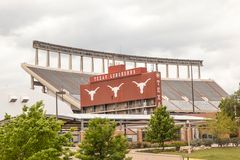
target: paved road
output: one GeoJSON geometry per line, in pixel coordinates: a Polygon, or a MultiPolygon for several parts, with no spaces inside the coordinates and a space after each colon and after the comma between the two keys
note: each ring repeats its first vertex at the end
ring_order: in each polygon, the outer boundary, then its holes
{"type": "Polygon", "coordinates": [[[132,157],[133,160],[182,160],[182,157],[177,155],[172,155],[156,154],[148,153],[136,152],[136,150],[131,150],[128,155],[128,157],[132,157]]]}
{"type": "MultiPolygon", "coordinates": [[[[175,155],[159,154],[145,153],[141,152],[137,152],[136,153],[137,149],[132,149],[127,156],[128,157],[132,157],[132,160],[183,160],[181,156],[175,155]]],[[[73,151],[76,151],[76,148],[72,148],[73,151]]],[[[73,160],[78,160],[77,158],[73,158],[73,160]]]]}

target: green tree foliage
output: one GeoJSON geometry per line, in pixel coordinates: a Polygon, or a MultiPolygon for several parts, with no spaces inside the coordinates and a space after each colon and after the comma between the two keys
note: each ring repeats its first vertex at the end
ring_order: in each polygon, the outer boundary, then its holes
{"type": "Polygon", "coordinates": [[[47,160],[58,160],[62,154],[64,145],[69,145],[69,140],[71,137],[70,133],[64,134],[59,134],[61,128],[62,122],[57,120],[53,117],[47,118],[43,109],[43,102],[38,102],[30,107],[25,106],[23,109],[23,113],[15,118],[12,118],[8,115],[5,116],[6,119],[4,124],[0,128],[0,160],[38,160],[42,159],[47,160]]]}
{"type": "Polygon", "coordinates": [[[169,112],[167,112],[166,107],[167,106],[161,106],[157,108],[156,108],[154,112],[151,116],[150,122],[149,122],[146,134],[146,140],[154,143],[158,143],[160,147],[162,147],[164,151],[164,142],[167,141],[174,139],[176,137],[176,133],[178,129],[175,125],[173,118],[171,118],[169,112]]]}
{"type": "Polygon", "coordinates": [[[224,112],[219,112],[218,114],[217,112],[216,118],[209,121],[208,124],[208,128],[210,129],[210,133],[214,135],[216,138],[221,139],[226,138],[226,135],[230,134],[235,132],[237,128],[236,121],[234,120],[224,112]]]}
{"type": "Polygon", "coordinates": [[[82,160],[122,160],[124,159],[126,154],[127,154],[127,139],[122,135],[118,134],[114,134],[114,133],[116,129],[116,124],[117,123],[111,122],[107,119],[103,119],[97,118],[90,121],[87,129],[86,129],[83,142],[79,145],[80,149],[78,152],[77,157],[81,159],[82,160]]]}
{"type": "Polygon", "coordinates": [[[221,110],[222,111],[232,118],[233,120],[235,117],[235,110],[236,112],[236,116],[239,117],[240,117],[240,90],[237,91],[232,95],[222,100],[219,106],[221,110]]]}

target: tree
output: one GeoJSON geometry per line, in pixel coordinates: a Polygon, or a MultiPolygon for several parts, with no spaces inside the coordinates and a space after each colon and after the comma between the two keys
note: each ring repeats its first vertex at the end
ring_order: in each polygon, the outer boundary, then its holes
{"type": "Polygon", "coordinates": [[[225,136],[235,132],[237,128],[236,121],[234,120],[224,112],[219,112],[218,114],[217,112],[216,118],[209,121],[208,124],[208,128],[210,129],[210,133],[214,135],[215,137],[219,139],[223,139],[227,137],[225,136]]]}
{"type": "Polygon", "coordinates": [[[82,160],[123,160],[128,151],[127,152],[128,143],[127,145],[127,140],[124,136],[119,134],[115,134],[116,127],[116,123],[112,122],[111,121],[107,119],[102,119],[98,118],[91,120],[88,125],[88,127],[85,132],[84,139],[79,146],[80,150],[78,152],[77,157],[81,159],[82,160]]]}
{"type": "Polygon", "coordinates": [[[219,107],[221,110],[223,112],[227,114],[227,116],[229,116],[233,119],[235,119],[235,116],[240,117],[240,90],[237,91],[232,95],[222,100],[219,106],[219,107]]]}
{"type": "MultiPolygon", "coordinates": [[[[234,120],[235,122],[235,127],[236,127],[235,131],[237,131],[238,128],[238,133],[236,132],[235,133],[231,132],[231,134],[235,135],[235,136],[240,134],[240,89],[237,91],[233,94],[228,97],[227,97],[220,102],[219,107],[223,113],[224,113],[226,117],[227,116],[231,118],[231,120],[234,120]]],[[[215,123],[217,123],[216,121],[215,123]]]]}
{"type": "Polygon", "coordinates": [[[156,108],[154,112],[151,116],[150,122],[149,122],[146,134],[146,140],[154,143],[158,143],[160,147],[162,147],[164,151],[164,142],[167,141],[174,139],[176,137],[176,133],[178,129],[175,125],[173,118],[171,118],[169,112],[167,112],[166,107],[167,106],[161,106],[157,108],[156,108]]]}
{"type": "Polygon", "coordinates": [[[24,106],[23,109],[23,113],[15,118],[13,118],[8,115],[5,116],[5,122],[0,128],[0,160],[38,160],[42,159],[47,160],[58,160],[61,155],[62,155],[63,151],[63,146],[68,145],[71,137],[70,133],[64,134],[59,134],[61,128],[62,122],[57,120],[53,117],[49,118],[45,116],[45,113],[43,109],[43,102],[38,102],[30,107],[24,106]]]}

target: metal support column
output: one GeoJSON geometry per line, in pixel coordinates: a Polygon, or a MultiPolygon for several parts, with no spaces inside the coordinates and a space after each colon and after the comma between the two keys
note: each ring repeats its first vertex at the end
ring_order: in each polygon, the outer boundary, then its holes
{"type": "Polygon", "coordinates": [[[84,129],[84,120],[81,120],[81,131],[85,130],[84,129]]]}
{"type": "Polygon", "coordinates": [[[105,73],[105,62],[103,57],[102,60],[102,72],[105,73]]]}
{"type": "Polygon", "coordinates": [[[110,61],[108,57],[107,62],[107,69],[110,65],[110,61]]]}
{"type": "Polygon", "coordinates": [[[72,70],[72,54],[69,54],[69,70],[72,70]]]}
{"type": "Polygon", "coordinates": [[[158,63],[156,63],[155,66],[157,73],[158,71],[158,63]]]}
{"type": "Polygon", "coordinates": [[[119,123],[120,129],[121,133],[123,128],[123,123],[121,119],[119,123]]]}
{"type": "Polygon", "coordinates": [[[187,78],[190,79],[190,67],[191,66],[187,65],[187,78]]]}
{"type": "Polygon", "coordinates": [[[177,63],[177,78],[179,78],[179,65],[177,63]]]}
{"type": "Polygon", "coordinates": [[[81,120],[81,124],[80,133],[80,141],[81,143],[84,139],[84,133],[85,135],[84,130],[84,120],[81,120]]]}
{"type": "Polygon", "coordinates": [[[80,72],[83,72],[83,56],[80,56],[80,72]]]}
{"type": "Polygon", "coordinates": [[[44,86],[42,86],[42,93],[46,93],[46,87],[44,86]]]}
{"type": "Polygon", "coordinates": [[[58,68],[61,68],[61,54],[62,53],[58,52],[58,68]]]}
{"type": "Polygon", "coordinates": [[[198,79],[201,79],[201,76],[200,65],[198,65],[198,79]]]}
{"type": "Polygon", "coordinates": [[[166,66],[166,78],[169,78],[169,67],[167,63],[166,66]]]}
{"type": "Polygon", "coordinates": [[[137,66],[137,62],[135,60],[134,62],[134,68],[138,67],[137,66]]]}
{"type": "Polygon", "coordinates": [[[50,65],[50,52],[51,51],[47,50],[46,61],[46,67],[49,67],[50,65]]]}
{"type": "Polygon", "coordinates": [[[128,135],[127,134],[127,125],[125,120],[124,125],[124,136],[128,135]]]}
{"type": "Polygon", "coordinates": [[[112,66],[115,66],[115,58],[113,56],[112,64],[113,62],[112,66]]]}
{"type": "Polygon", "coordinates": [[[91,72],[94,73],[94,59],[95,58],[91,57],[91,72]]]}
{"type": "Polygon", "coordinates": [[[38,48],[36,48],[35,55],[35,65],[38,65],[39,61],[38,56],[38,48]]]}

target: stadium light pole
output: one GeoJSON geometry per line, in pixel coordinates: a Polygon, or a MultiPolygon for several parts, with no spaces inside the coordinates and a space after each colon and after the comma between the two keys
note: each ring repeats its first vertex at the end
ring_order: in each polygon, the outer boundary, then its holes
{"type": "Polygon", "coordinates": [[[191,69],[191,82],[192,96],[192,103],[193,113],[195,113],[194,99],[194,88],[193,84],[194,86],[193,81],[193,72],[192,63],[190,63],[191,69]]]}
{"type": "Polygon", "coordinates": [[[62,95],[67,93],[66,92],[61,90],[62,91],[57,91],[56,94],[56,118],[58,121],[58,95],[62,95]]]}

